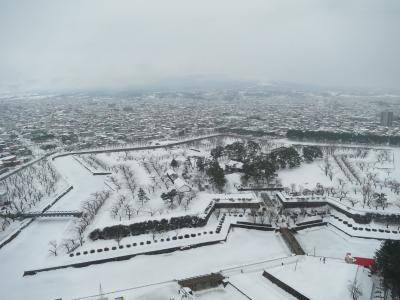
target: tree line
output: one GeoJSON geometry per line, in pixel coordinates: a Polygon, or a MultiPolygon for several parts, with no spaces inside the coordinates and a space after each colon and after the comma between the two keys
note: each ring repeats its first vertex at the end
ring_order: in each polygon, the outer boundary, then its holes
{"type": "MultiPolygon", "coordinates": [[[[42,201],[55,195],[60,176],[55,169],[52,164],[45,160],[43,160],[26,168],[1,181],[0,182],[0,190],[5,190],[9,204],[3,208],[3,213],[23,213],[33,210],[42,201]]],[[[2,218],[0,221],[0,230],[4,230],[11,224],[11,219],[7,218],[2,218]]]]}
{"type": "Polygon", "coordinates": [[[324,142],[344,142],[349,143],[372,144],[379,144],[400,145],[400,136],[386,135],[380,135],[368,133],[360,134],[356,133],[344,132],[320,131],[313,131],[305,130],[307,131],[297,130],[292,129],[287,131],[286,136],[287,138],[299,140],[308,140],[324,142]]]}
{"type": "MultiPolygon", "coordinates": [[[[281,147],[273,150],[269,153],[263,153],[259,144],[253,141],[241,142],[237,141],[224,147],[222,146],[218,146],[211,150],[211,155],[215,162],[220,157],[225,156],[229,159],[243,163],[243,171],[246,178],[263,179],[270,179],[278,169],[293,168],[300,166],[302,158],[297,150],[293,147],[281,147]]],[[[323,155],[320,147],[314,146],[302,146],[302,155],[305,161],[310,162],[317,158],[321,158],[323,155]]]]}

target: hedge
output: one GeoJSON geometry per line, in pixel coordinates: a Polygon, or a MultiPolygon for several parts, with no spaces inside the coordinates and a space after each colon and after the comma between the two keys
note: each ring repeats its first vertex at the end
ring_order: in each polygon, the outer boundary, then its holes
{"type": "Polygon", "coordinates": [[[182,216],[180,217],[173,217],[168,220],[164,218],[160,220],[150,220],[142,222],[134,223],[127,225],[117,225],[94,230],[89,234],[89,238],[94,241],[100,239],[108,240],[111,239],[115,239],[119,237],[134,236],[150,233],[152,231],[162,232],[163,231],[169,231],[182,228],[189,228],[202,227],[207,224],[207,219],[196,216],[182,216]]]}

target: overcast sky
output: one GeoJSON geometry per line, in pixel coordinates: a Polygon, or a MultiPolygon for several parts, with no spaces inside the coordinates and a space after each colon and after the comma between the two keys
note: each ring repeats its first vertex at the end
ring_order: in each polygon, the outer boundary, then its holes
{"type": "Polygon", "coordinates": [[[0,88],[39,89],[121,89],[150,84],[167,79],[191,76],[226,79],[268,81],[285,81],[330,86],[388,88],[400,88],[400,0],[176,0],[108,0],[67,0],[63,1],[49,0],[0,0],[0,88]]]}

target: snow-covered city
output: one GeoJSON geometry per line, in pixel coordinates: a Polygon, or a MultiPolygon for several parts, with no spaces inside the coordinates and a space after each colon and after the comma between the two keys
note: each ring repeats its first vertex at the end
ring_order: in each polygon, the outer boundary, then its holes
{"type": "Polygon", "coordinates": [[[22,1],[0,0],[0,222],[0,299],[15,300],[330,300],[400,300],[400,2],[393,0],[254,0],[248,1],[120,0],[22,1]]]}

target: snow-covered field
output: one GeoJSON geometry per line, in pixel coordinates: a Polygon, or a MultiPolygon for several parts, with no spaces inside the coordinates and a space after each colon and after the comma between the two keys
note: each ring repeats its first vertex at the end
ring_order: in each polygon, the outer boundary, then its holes
{"type": "Polygon", "coordinates": [[[311,163],[307,163],[303,164],[300,168],[279,170],[278,173],[279,177],[282,181],[282,185],[288,187],[293,183],[304,188],[313,189],[315,188],[317,183],[328,186],[332,184],[328,177],[324,174],[323,170],[320,168],[321,160],[318,160],[311,163]]]}
{"type": "MultiPolygon", "coordinates": [[[[115,262],[98,265],[94,265],[80,269],[71,268],[40,273],[33,276],[21,277],[25,267],[35,260],[39,253],[45,254],[47,245],[46,238],[42,242],[34,241],[34,235],[45,229],[43,224],[35,224],[24,232],[16,241],[0,252],[0,256],[3,263],[1,271],[2,288],[0,292],[0,298],[21,299],[29,295],[30,299],[55,299],[59,297],[67,299],[96,294],[100,282],[105,291],[111,291],[175,279],[179,279],[217,271],[230,266],[235,266],[288,255],[288,250],[276,234],[269,232],[263,232],[241,229],[236,229],[228,238],[227,242],[215,245],[166,254],[149,256],[144,255],[133,258],[127,261],[115,262]],[[30,246],[28,240],[33,241],[30,246]]],[[[57,226],[47,226],[46,235],[54,234],[62,228],[62,223],[57,226]]]]}
{"type": "Polygon", "coordinates": [[[286,265],[266,270],[271,274],[307,297],[311,299],[316,299],[337,300],[335,299],[351,300],[352,298],[347,288],[356,279],[360,284],[363,295],[358,299],[370,299],[372,284],[368,276],[369,271],[361,267],[333,259],[327,259],[323,263],[319,258],[306,256],[299,259],[297,264],[286,265]]]}
{"type": "Polygon", "coordinates": [[[229,282],[230,282],[253,300],[261,300],[265,299],[265,296],[268,295],[268,299],[275,300],[293,300],[297,298],[287,293],[280,288],[276,285],[262,276],[263,271],[258,271],[254,272],[240,274],[229,277],[229,282]]]}
{"type": "MultiPolygon", "coordinates": [[[[128,224],[142,221],[203,213],[211,201],[232,202],[234,198],[253,198],[248,202],[259,202],[255,193],[237,193],[235,186],[241,184],[241,172],[227,174],[227,184],[223,194],[215,194],[205,175],[197,170],[195,157],[207,157],[212,145],[203,141],[195,147],[187,147],[100,154],[94,156],[112,175],[95,176],[72,156],[59,157],[52,162],[65,182],[75,187],[50,209],[56,211],[82,210],[82,204],[98,192],[108,190],[110,195],[85,229],[83,244],[73,251],[82,253],[70,257],[61,246],[62,242],[76,234],[77,219],[71,217],[57,218],[38,218],[14,240],[0,251],[0,280],[2,284],[0,299],[72,299],[97,294],[100,283],[105,293],[123,289],[110,295],[110,299],[123,295],[127,299],[156,299],[177,297],[176,293],[178,286],[175,280],[222,270],[232,283],[225,288],[220,287],[196,293],[197,299],[245,299],[237,289],[242,290],[253,299],[264,299],[265,292],[272,299],[291,299],[291,297],[261,275],[264,268],[313,299],[351,299],[346,286],[359,275],[366,291],[371,288],[369,279],[354,266],[343,263],[346,252],[356,256],[372,257],[381,242],[377,240],[352,238],[331,226],[304,230],[295,235],[307,254],[328,257],[327,264],[322,264],[318,257],[302,257],[294,268],[296,257],[292,257],[290,252],[279,233],[235,228],[227,235],[229,224],[239,221],[252,221],[249,216],[227,216],[219,235],[214,232],[222,216],[212,215],[207,225],[201,228],[185,228],[178,231],[125,237],[122,241],[108,240],[90,241],[87,236],[94,229],[117,224],[128,224]],[[39,273],[33,276],[22,277],[24,271],[137,253],[205,242],[221,240],[227,236],[227,241],[212,245],[155,255],[140,255],[125,261],[111,262],[79,268],[69,268],[39,273]],[[182,179],[191,190],[184,193],[180,204],[167,202],[160,197],[171,187],[186,188],[169,179],[167,172],[182,179]],[[125,247],[113,251],[82,255],[85,250],[116,246],[119,241],[125,247]],[[160,243],[160,239],[179,235],[194,234],[191,238],[160,243]],[[58,241],[58,255],[54,256],[49,253],[49,241],[58,241]],[[289,259],[289,263],[283,265],[265,262],[276,258],[289,259]],[[131,246],[144,241],[152,241],[151,245],[131,246]],[[177,166],[171,166],[171,159],[176,160],[177,166]],[[142,200],[139,195],[140,188],[145,196],[142,200]],[[327,290],[335,291],[324,298],[327,290]],[[213,233],[204,235],[204,231],[213,233]]],[[[329,189],[341,189],[358,201],[352,210],[375,210],[375,207],[362,207],[362,185],[350,181],[332,158],[328,158],[332,166],[332,180],[324,171],[324,159],[302,164],[300,168],[280,170],[278,173],[284,187],[298,191],[306,189],[315,189],[318,183],[329,189]]],[[[373,176],[366,174],[374,173],[373,189],[388,195],[388,205],[384,211],[399,211],[396,191],[388,185],[400,176],[400,150],[392,149],[386,154],[377,150],[369,150],[363,158],[354,156],[356,150],[342,149],[336,154],[346,156],[358,171],[361,179],[373,176]]],[[[350,205],[348,200],[342,199],[343,206],[350,205]]]]}
{"type": "Polygon", "coordinates": [[[342,259],[344,259],[346,253],[350,253],[354,256],[373,257],[376,250],[380,245],[381,241],[371,239],[353,238],[332,227],[324,228],[312,228],[300,231],[296,235],[296,237],[303,248],[306,252],[312,255],[314,254],[318,256],[332,257],[342,259]]]}

